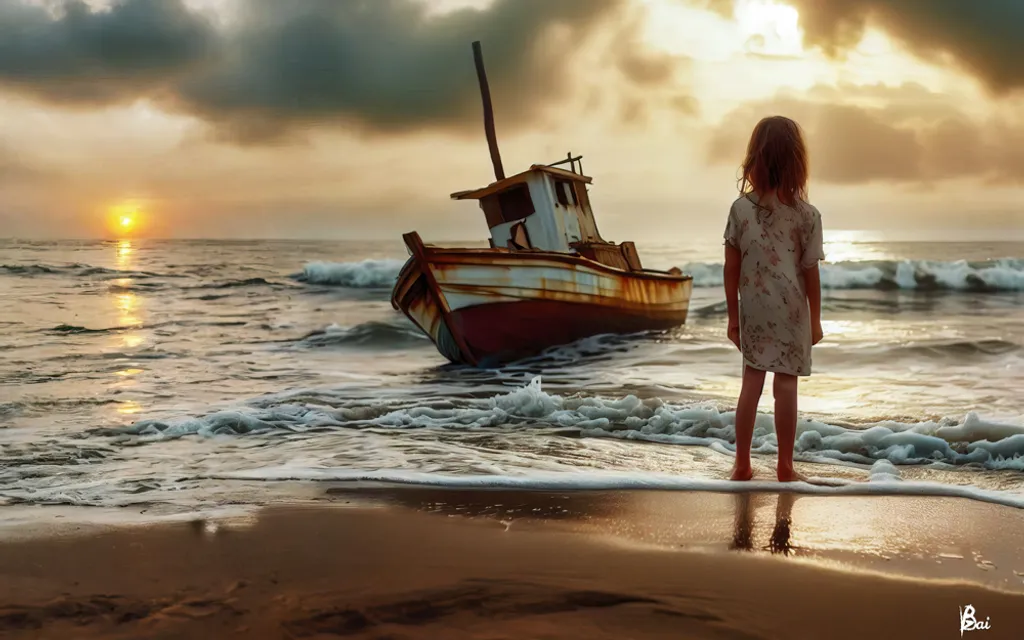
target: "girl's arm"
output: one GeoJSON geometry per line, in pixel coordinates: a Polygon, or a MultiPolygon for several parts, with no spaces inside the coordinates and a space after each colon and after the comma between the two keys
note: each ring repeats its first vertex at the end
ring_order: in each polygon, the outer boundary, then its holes
{"type": "Polygon", "coordinates": [[[807,298],[810,309],[812,333],[812,344],[817,344],[823,337],[823,332],[821,322],[821,298],[820,275],[818,264],[816,262],[813,267],[808,268],[804,270],[805,282],[807,298]]]}
{"type": "Polygon", "coordinates": [[[806,293],[811,315],[812,344],[816,344],[822,340],[823,334],[821,323],[821,288],[819,266],[819,262],[824,259],[822,226],[820,213],[812,207],[812,216],[809,224],[805,228],[802,249],[801,265],[805,281],[806,293]]]}
{"type": "Polygon", "coordinates": [[[740,251],[730,244],[725,244],[724,284],[728,315],[728,338],[740,349],[739,324],[739,310],[738,306],[741,256],[740,251]]]}

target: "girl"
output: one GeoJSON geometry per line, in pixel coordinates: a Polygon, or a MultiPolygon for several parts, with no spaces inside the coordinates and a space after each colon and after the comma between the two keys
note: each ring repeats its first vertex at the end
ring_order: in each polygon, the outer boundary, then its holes
{"type": "Polygon", "coordinates": [[[775,116],[760,120],[752,133],[742,167],[739,198],[732,204],[725,233],[725,291],[728,309],[728,337],[743,354],[744,372],[735,420],[736,460],[732,480],[749,480],[752,476],[750,451],[755,418],[767,370],[774,373],[775,423],[778,445],[777,479],[782,482],[804,479],[792,468],[797,416],[797,377],[811,374],[811,347],[821,340],[819,261],[824,259],[820,213],[807,202],[808,161],[804,141],[799,126],[787,117],[775,116]]]}

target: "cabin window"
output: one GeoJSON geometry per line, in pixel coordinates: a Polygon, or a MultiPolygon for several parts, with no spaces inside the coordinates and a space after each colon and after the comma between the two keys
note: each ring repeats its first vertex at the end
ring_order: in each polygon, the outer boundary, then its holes
{"type": "Polygon", "coordinates": [[[504,191],[484,197],[480,201],[480,205],[484,213],[489,228],[495,227],[503,223],[516,221],[524,218],[534,213],[535,209],[530,195],[528,185],[520,184],[504,191]]]}
{"type": "Polygon", "coordinates": [[[486,221],[488,228],[493,228],[505,222],[502,216],[501,208],[497,195],[485,196],[480,201],[480,206],[484,212],[486,221]]]}
{"type": "Polygon", "coordinates": [[[572,182],[564,180],[555,180],[555,190],[558,203],[565,207],[577,204],[577,199],[575,191],[575,186],[572,182]]]}
{"type": "Polygon", "coordinates": [[[509,222],[522,219],[534,213],[535,209],[530,195],[528,186],[523,183],[498,194],[498,199],[502,217],[505,222],[509,222]]]}

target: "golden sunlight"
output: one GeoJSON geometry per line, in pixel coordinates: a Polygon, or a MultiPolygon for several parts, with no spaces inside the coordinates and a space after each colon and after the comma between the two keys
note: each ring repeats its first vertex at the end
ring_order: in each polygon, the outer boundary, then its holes
{"type": "Polygon", "coordinates": [[[117,267],[122,270],[129,270],[130,266],[129,264],[132,252],[132,245],[130,240],[123,239],[118,242],[116,249],[116,255],[117,267]]]}
{"type": "Polygon", "coordinates": [[[114,235],[118,237],[122,237],[135,234],[140,226],[142,214],[140,205],[135,202],[122,202],[111,207],[108,211],[108,223],[109,231],[114,235]]]}
{"type": "Polygon", "coordinates": [[[802,50],[802,33],[799,27],[799,14],[796,8],[769,0],[739,0],[735,6],[735,17],[741,33],[746,37],[748,49],[755,53],[773,56],[798,56],[802,50]]]}

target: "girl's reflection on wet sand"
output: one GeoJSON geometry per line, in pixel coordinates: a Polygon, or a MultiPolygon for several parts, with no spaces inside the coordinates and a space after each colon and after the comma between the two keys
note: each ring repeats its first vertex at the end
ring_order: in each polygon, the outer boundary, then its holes
{"type": "MultiPolygon", "coordinates": [[[[775,524],[766,549],[774,554],[790,555],[794,550],[791,540],[792,510],[797,498],[796,494],[784,492],[778,495],[775,518],[775,524]]],[[[754,494],[745,492],[736,494],[736,509],[733,539],[730,545],[730,550],[752,551],[754,547],[754,515],[753,500],[754,494]]]]}

